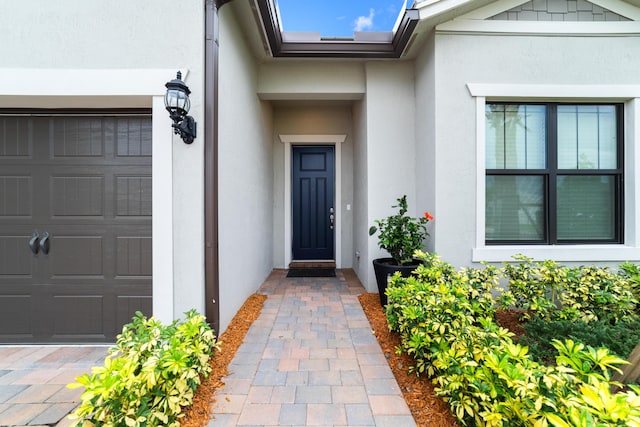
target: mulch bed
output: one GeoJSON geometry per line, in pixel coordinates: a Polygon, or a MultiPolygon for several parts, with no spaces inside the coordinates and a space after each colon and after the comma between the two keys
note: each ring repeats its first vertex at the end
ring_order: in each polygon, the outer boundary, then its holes
{"type": "Polygon", "coordinates": [[[215,351],[210,361],[212,371],[209,377],[198,388],[195,393],[192,405],[185,410],[185,416],[181,421],[181,427],[201,427],[206,426],[210,418],[211,405],[215,401],[213,397],[216,389],[225,386],[221,379],[228,374],[227,368],[244,339],[250,327],[260,314],[267,296],[258,294],[254,294],[248,298],[235,316],[226,330],[218,339],[222,343],[219,351],[215,351]]]}
{"type": "Polygon", "coordinates": [[[525,334],[524,324],[526,321],[524,317],[526,313],[524,310],[509,310],[497,309],[495,315],[495,319],[498,325],[507,329],[514,334],[513,341],[516,342],[521,336],[525,334]]]}

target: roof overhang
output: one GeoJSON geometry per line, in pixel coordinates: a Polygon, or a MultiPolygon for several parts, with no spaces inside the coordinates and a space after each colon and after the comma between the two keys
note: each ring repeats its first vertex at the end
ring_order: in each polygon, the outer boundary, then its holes
{"type": "Polygon", "coordinates": [[[269,48],[273,57],[306,58],[399,58],[403,53],[419,21],[419,11],[414,9],[406,9],[399,19],[394,32],[389,33],[389,37],[356,37],[352,39],[336,38],[317,38],[317,40],[293,40],[283,35],[279,14],[274,0],[254,0],[258,9],[269,48]]]}

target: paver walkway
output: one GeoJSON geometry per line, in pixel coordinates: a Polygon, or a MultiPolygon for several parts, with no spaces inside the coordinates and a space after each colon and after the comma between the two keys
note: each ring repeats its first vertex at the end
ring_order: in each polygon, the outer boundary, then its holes
{"type": "Polygon", "coordinates": [[[255,321],[229,367],[230,375],[222,380],[227,384],[217,392],[209,427],[236,426],[374,426],[411,427],[416,425],[357,298],[365,290],[351,270],[339,270],[336,278],[286,278],[283,270],[275,270],[261,288],[259,292],[269,295],[259,319],[255,321]]]}
{"type": "Polygon", "coordinates": [[[109,346],[0,346],[0,426],[52,426],[61,427],[70,425],[72,421],[65,417],[80,403],[81,389],[66,389],[66,384],[73,382],[77,376],[89,372],[92,366],[102,365],[109,346]]]}

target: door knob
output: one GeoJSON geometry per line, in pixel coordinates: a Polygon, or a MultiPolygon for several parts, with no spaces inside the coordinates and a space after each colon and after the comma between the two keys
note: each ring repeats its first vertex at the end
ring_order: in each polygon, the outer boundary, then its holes
{"type": "Polygon", "coordinates": [[[49,233],[48,232],[44,232],[40,241],[39,245],[40,249],[44,254],[48,254],[50,249],[49,233]]]}
{"type": "Polygon", "coordinates": [[[40,237],[38,231],[34,231],[31,238],[28,243],[29,247],[33,254],[37,254],[39,250],[39,239],[40,237]]]}

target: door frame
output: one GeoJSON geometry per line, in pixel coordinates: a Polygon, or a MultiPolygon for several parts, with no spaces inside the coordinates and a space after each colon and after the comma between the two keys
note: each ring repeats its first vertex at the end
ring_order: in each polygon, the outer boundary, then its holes
{"type": "Polygon", "coordinates": [[[334,195],[335,199],[334,204],[336,208],[336,217],[334,233],[334,253],[336,268],[341,268],[342,248],[342,216],[341,201],[342,197],[341,190],[342,186],[341,182],[342,174],[341,166],[342,160],[342,144],[346,138],[346,134],[280,134],[279,137],[284,146],[284,209],[283,213],[284,223],[284,266],[287,267],[292,260],[292,238],[293,232],[292,209],[292,145],[300,146],[309,145],[321,146],[323,145],[334,146],[335,158],[335,184],[334,195]]]}

